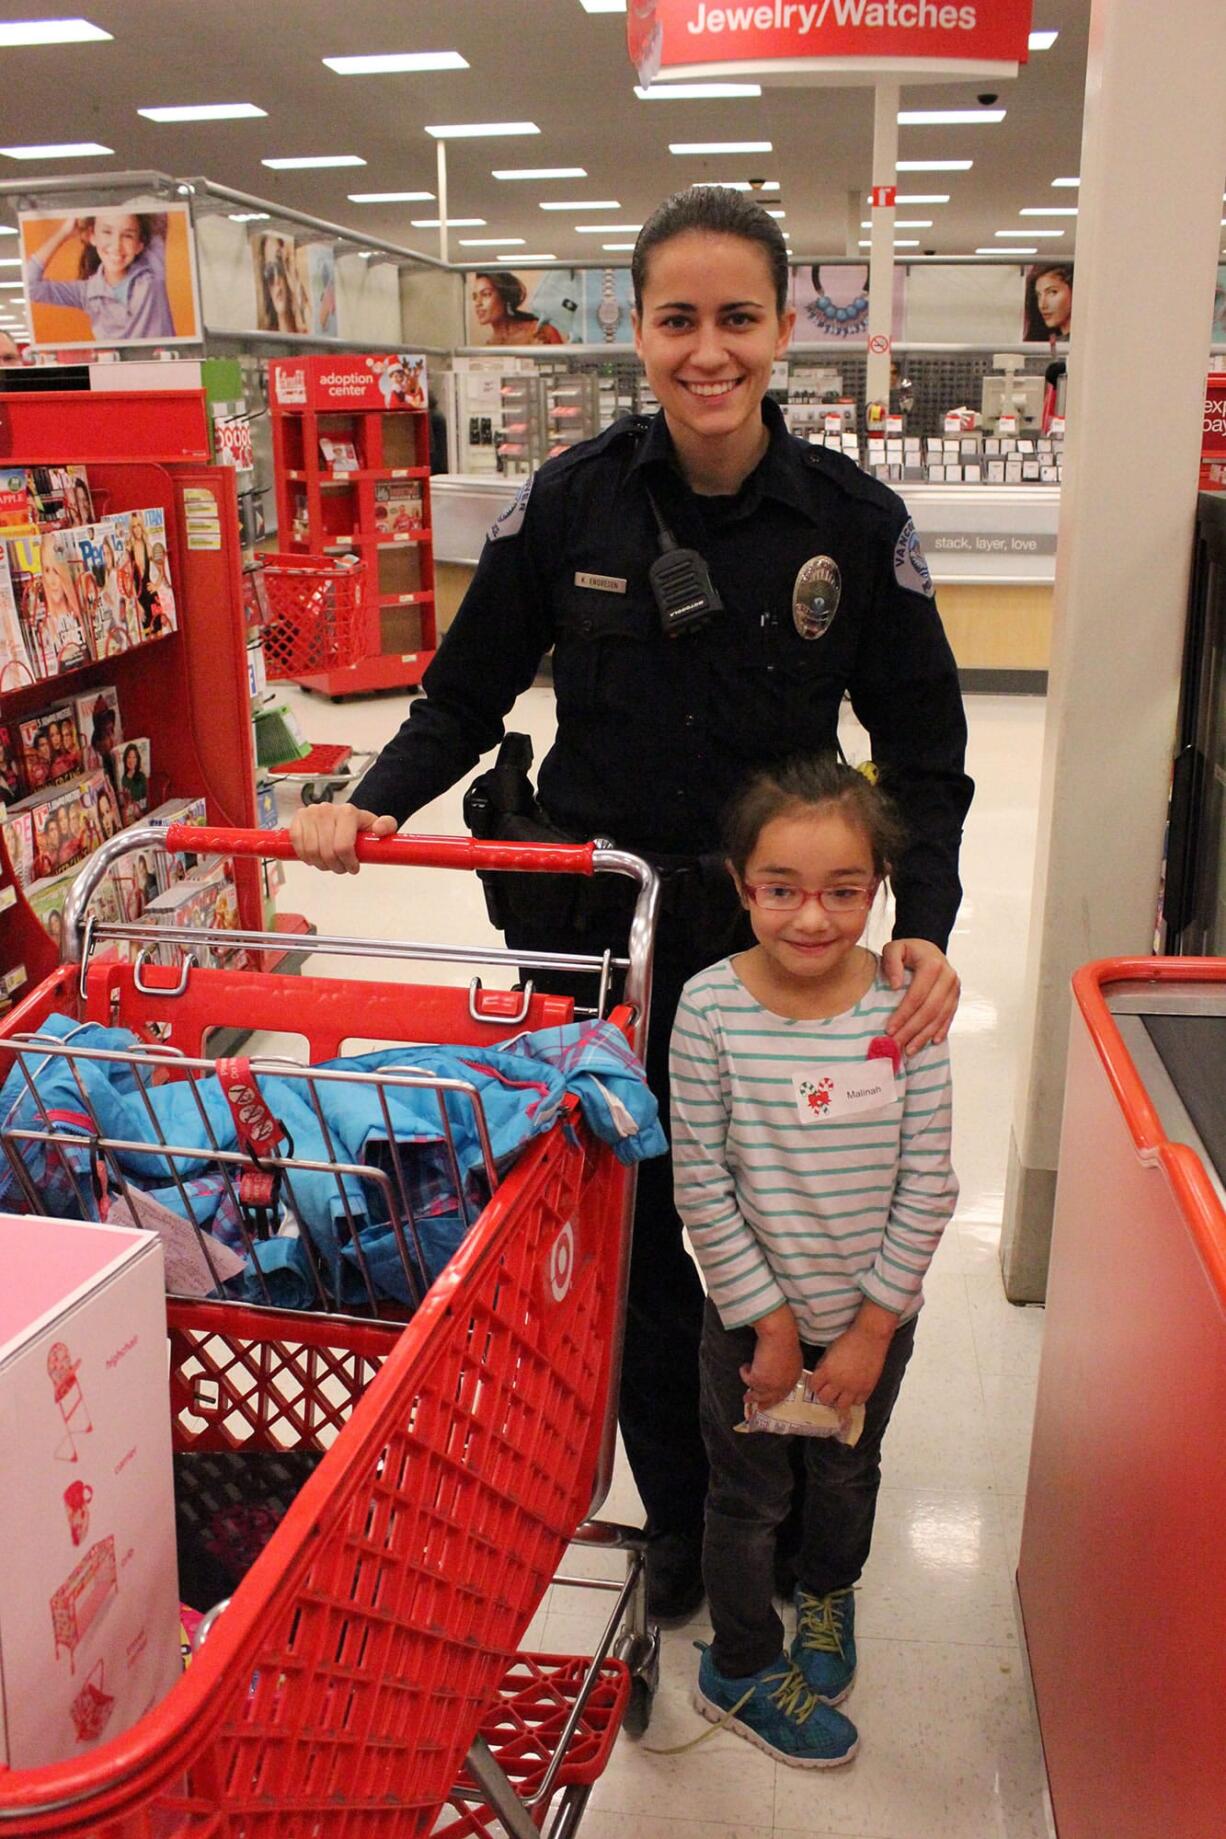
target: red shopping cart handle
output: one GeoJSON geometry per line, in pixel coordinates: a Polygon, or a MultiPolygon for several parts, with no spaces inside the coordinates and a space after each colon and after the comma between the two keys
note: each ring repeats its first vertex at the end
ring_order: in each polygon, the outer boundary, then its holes
{"type": "MultiPolygon", "coordinates": [[[[375,838],[360,833],[355,843],[359,863],[478,870],[532,871],[559,874],[594,875],[595,843],[558,845],[478,842],[468,838],[425,836],[398,836],[375,838]]],[[[165,830],[165,847],[172,853],[211,854],[287,860],[297,859],[288,830],[228,829],[176,824],[165,830]]]]}

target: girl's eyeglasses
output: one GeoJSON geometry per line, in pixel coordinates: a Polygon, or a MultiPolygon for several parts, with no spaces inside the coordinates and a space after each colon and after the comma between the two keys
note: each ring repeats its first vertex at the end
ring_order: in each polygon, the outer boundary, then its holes
{"type": "Polygon", "coordinates": [[[744,892],[758,908],[772,912],[799,912],[808,899],[816,899],[825,912],[833,915],[850,914],[864,910],[870,906],[880,883],[875,880],[864,887],[840,886],[821,889],[808,889],[786,884],[758,883],[742,883],[744,892]]]}

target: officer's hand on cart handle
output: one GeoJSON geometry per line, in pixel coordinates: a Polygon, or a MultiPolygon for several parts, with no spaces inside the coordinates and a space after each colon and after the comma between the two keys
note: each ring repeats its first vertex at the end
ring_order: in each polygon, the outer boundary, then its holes
{"type": "Polygon", "coordinates": [[[290,835],[296,855],[303,861],[321,870],[341,874],[358,872],[359,866],[355,844],[360,832],[379,838],[394,835],[398,827],[393,816],[381,816],[351,804],[323,804],[303,808],[296,813],[290,825],[290,835]]]}
{"type": "Polygon", "coordinates": [[[932,941],[921,939],[893,939],[883,949],[882,962],[890,987],[902,988],[904,969],[912,970],[911,983],[887,1025],[889,1033],[908,1056],[929,1043],[940,1044],[947,1038],[960,996],[960,980],[945,954],[932,941]]]}

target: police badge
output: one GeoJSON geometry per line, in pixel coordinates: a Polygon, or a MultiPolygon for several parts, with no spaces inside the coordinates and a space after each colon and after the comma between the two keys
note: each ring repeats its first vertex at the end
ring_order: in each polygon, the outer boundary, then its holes
{"type": "Polygon", "coordinates": [[[841,575],[838,565],[827,554],[809,558],[799,569],[793,588],[792,607],[794,625],[801,638],[808,640],[820,639],[827,632],[837,612],[841,596],[841,575]]]}

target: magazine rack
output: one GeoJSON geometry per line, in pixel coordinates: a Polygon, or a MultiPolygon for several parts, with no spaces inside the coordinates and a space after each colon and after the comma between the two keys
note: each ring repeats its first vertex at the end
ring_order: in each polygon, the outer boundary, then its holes
{"type": "Polygon", "coordinates": [[[347,551],[360,555],[376,615],[369,623],[380,649],[347,665],[296,679],[305,687],[336,696],[418,686],[436,648],[436,632],[428,425],[423,374],[419,408],[400,402],[384,381],[397,360],[344,355],[273,360],[269,372],[279,550],[335,556],[347,551]]]}
{"type": "MultiPolygon", "coordinates": [[[[150,738],[154,778],[164,797],[206,797],[209,821],[246,828],[258,824],[239,541],[233,469],[209,464],[204,392],[186,391],[0,395],[0,465],[85,463],[91,485],[112,511],[163,507],[179,629],[124,652],[0,694],[0,722],[19,723],[53,701],[59,691],[71,698],[103,683],[116,685],[126,732],[150,738]]],[[[58,961],[56,946],[26,901],[0,836],[0,1000],[11,1000],[49,975],[58,961]]],[[[264,930],[265,906],[259,863],[238,860],[235,870],[241,928],[264,930]]],[[[280,914],[276,929],[297,936],[308,931],[304,918],[280,914]]]]}

